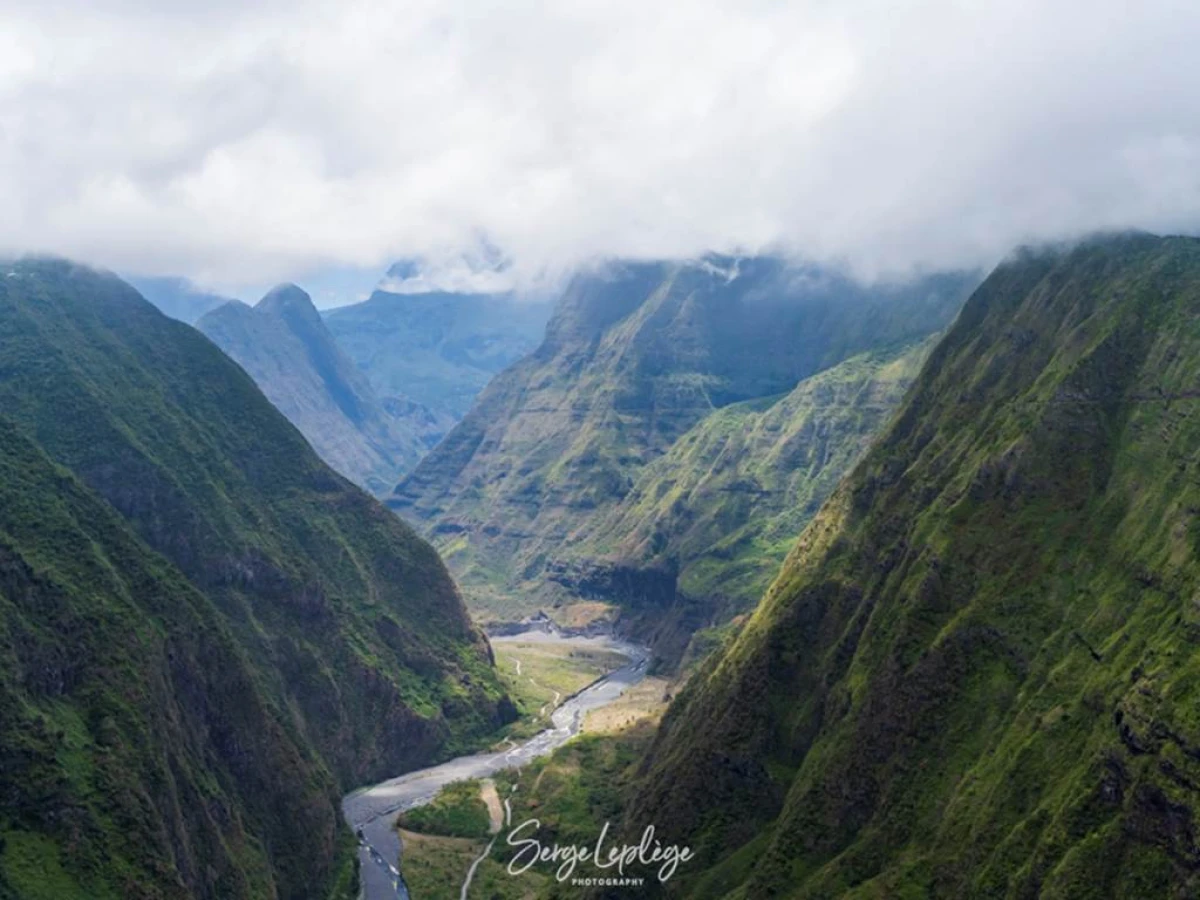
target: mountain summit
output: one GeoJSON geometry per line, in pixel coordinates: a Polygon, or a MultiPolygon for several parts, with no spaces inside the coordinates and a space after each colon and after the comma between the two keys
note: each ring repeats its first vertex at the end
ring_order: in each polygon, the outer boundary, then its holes
{"type": "Polygon", "coordinates": [[[295,424],[330,465],[373,493],[383,492],[417,461],[441,433],[434,415],[416,406],[402,410],[387,407],[334,340],[308,294],[294,284],[280,284],[264,296],[253,308],[234,300],[202,316],[195,325],[248,372],[271,401],[295,424]]]}

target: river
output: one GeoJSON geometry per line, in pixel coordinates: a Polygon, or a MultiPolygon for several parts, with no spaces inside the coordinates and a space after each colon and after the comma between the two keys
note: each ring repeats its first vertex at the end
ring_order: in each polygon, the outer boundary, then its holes
{"type": "Polygon", "coordinates": [[[400,812],[430,802],[445,785],[461,780],[485,777],[503,769],[518,767],[552,752],[578,733],[585,713],[609,704],[645,677],[649,652],[643,647],[606,636],[564,636],[540,630],[490,639],[497,649],[510,642],[548,641],[573,646],[615,651],[627,657],[629,662],[563,702],[551,715],[551,727],[520,745],[514,744],[507,750],[459,757],[429,768],[417,770],[346,795],[342,804],[344,818],[359,837],[362,900],[408,900],[409,896],[401,874],[401,845],[394,823],[400,812]]]}

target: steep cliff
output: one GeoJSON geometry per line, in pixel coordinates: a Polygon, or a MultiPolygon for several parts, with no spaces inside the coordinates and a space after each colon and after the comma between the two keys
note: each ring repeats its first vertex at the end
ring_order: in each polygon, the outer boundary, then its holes
{"type": "Polygon", "coordinates": [[[121,280],[61,261],[31,260],[8,266],[0,283],[0,406],[4,501],[0,513],[0,652],[4,657],[0,719],[4,796],[0,804],[0,874],[17,896],[49,896],[27,886],[42,883],[65,897],[320,897],[330,889],[349,852],[339,842],[337,791],[427,763],[513,715],[492,671],[489,647],[470,622],[457,590],[435,552],[384,508],[327,467],[243,372],[197,331],[163,316],[121,280]]]}
{"type": "Polygon", "coordinates": [[[674,661],[696,629],[717,625],[753,607],[776,574],[798,535],[895,412],[933,344],[932,337],[913,345],[861,354],[807,378],[786,395],[732,404],[711,412],[641,471],[628,494],[603,515],[583,524],[557,552],[546,576],[569,594],[622,602],[637,612],[636,631],[653,636],[662,657],[674,661]],[[622,573],[640,573],[639,582],[617,591],[610,583],[622,573]],[[663,583],[655,591],[646,583],[655,576],[663,583]],[[609,583],[596,584],[605,572],[609,583]]]}
{"type": "Polygon", "coordinates": [[[589,561],[564,558],[571,545],[586,541],[591,528],[635,495],[643,472],[714,412],[742,402],[785,396],[801,381],[861,353],[918,341],[944,326],[956,312],[971,281],[967,275],[939,276],[900,286],[865,287],[818,269],[793,267],[772,258],[732,259],[714,257],[689,263],[615,264],[575,280],[561,299],[540,349],[500,374],[481,395],[472,411],[398,487],[388,503],[431,535],[464,585],[470,601],[491,616],[512,617],[549,603],[569,603],[585,586],[566,569],[589,561]],[[565,598],[554,587],[573,580],[565,598]]]}
{"type": "Polygon", "coordinates": [[[1195,813],[1200,800],[1200,654],[1200,241],[1135,235],[1092,241],[1070,251],[1025,253],[998,268],[977,291],[927,364],[893,424],[806,530],[746,628],[685,690],[666,717],[629,815],[691,841],[702,860],[675,889],[695,897],[1192,897],[1200,885],[1195,813]]]}

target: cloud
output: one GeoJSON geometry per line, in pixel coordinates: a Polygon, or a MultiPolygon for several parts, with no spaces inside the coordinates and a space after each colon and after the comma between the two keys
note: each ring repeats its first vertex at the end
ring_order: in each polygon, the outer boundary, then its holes
{"type": "Polygon", "coordinates": [[[332,267],[384,268],[396,258],[452,258],[486,234],[510,260],[513,279],[560,272],[603,255],[670,256],[776,247],[813,259],[839,259],[866,273],[990,263],[1019,242],[1067,237],[1095,229],[1195,230],[1200,222],[1199,4],[1166,0],[918,0],[904,5],[873,0],[565,0],[542,2],[319,0],[280,2],[0,1],[0,252],[49,251],[133,272],[181,274],[205,283],[266,282],[332,267]]]}

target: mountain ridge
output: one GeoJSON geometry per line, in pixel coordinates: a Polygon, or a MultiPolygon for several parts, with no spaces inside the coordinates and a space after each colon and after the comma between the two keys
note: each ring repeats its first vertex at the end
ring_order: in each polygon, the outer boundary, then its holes
{"type": "Polygon", "coordinates": [[[63,261],[38,259],[17,262],[0,285],[0,458],[6,476],[0,522],[0,654],[7,658],[0,687],[3,768],[25,773],[0,806],[0,884],[22,892],[48,872],[61,897],[305,897],[349,890],[354,846],[340,821],[338,795],[348,788],[430,763],[510,720],[515,712],[497,679],[489,646],[464,609],[458,589],[433,549],[381,505],[327,467],[242,370],[200,333],[163,315],[118,278],[63,261]],[[65,869],[68,857],[82,861],[78,872],[65,869]]]}
{"type": "MultiPolygon", "coordinates": [[[[866,288],[837,274],[762,257],[715,266],[713,261],[617,263],[574,280],[559,302],[539,348],[498,375],[480,395],[472,411],[401,482],[387,502],[431,536],[455,572],[476,612],[504,619],[528,614],[541,607],[572,605],[555,592],[544,575],[563,549],[584,540],[591,520],[598,520],[632,490],[640,473],[708,415],[729,404],[791,392],[800,381],[867,349],[926,337],[950,321],[972,277],[953,273],[909,285],[866,288]]],[[[619,573],[618,581],[658,578],[657,573],[619,573]]],[[[632,592],[660,591],[656,586],[635,584],[632,592]]]]}
{"type": "Polygon", "coordinates": [[[320,455],[333,467],[373,493],[381,493],[420,458],[441,430],[430,413],[419,408],[399,409],[386,407],[333,339],[307,293],[293,284],[281,284],[266,294],[254,307],[235,300],[206,313],[195,326],[248,371],[271,401],[303,432],[320,455]]]}
{"type": "Polygon", "coordinates": [[[1124,234],[1085,242],[1070,250],[1022,251],[989,275],[934,351],[889,429],[808,526],[747,626],[687,687],[665,717],[629,815],[691,840],[703,861],[680,891],[695,897],[802,897],[1185,896],[1196,890],[1197,722],[1195,715],[1198,485],[1196,373],[1200,368],[1200,240],[1124,234]]]}

